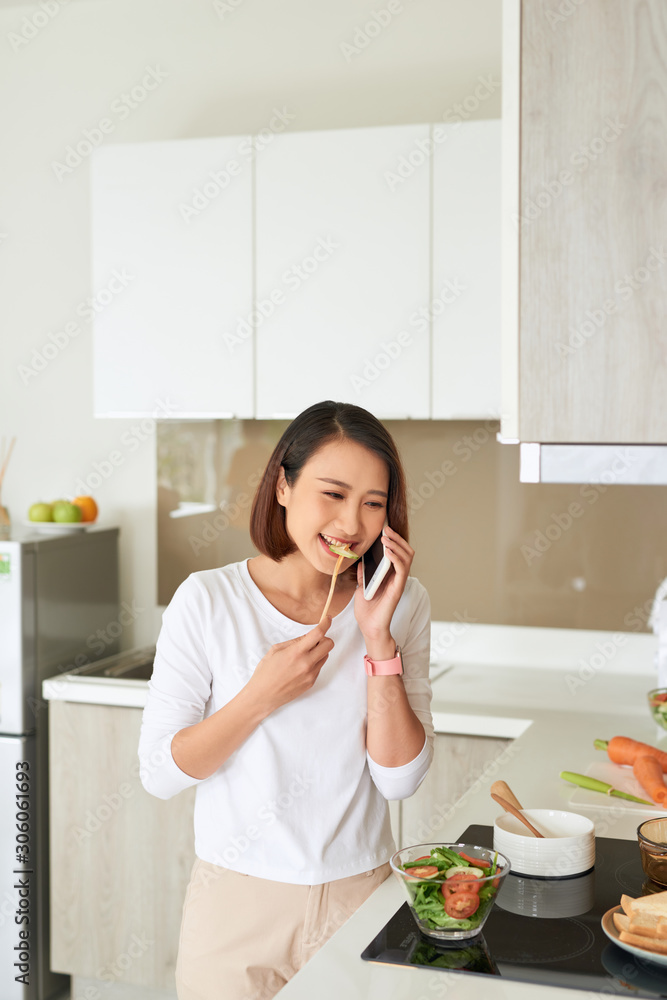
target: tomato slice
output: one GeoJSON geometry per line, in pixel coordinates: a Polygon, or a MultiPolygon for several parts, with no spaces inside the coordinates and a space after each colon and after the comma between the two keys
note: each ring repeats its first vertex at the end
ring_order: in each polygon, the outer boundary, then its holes
{"type": "Polygon", "coordinates": [[[457,892],[472,892],[479,893],[480,887],[479,879],[475,876],[467,876],[461,872],[449,878],[443,883],[442,890],[443,896],[446,891],[450,894],[457,892]]]}
{"type": "Polygon", "coordinates": [[[451,917],[458,919],[465,919],[475,913],[480,904],[479,896],[474,892],[457,891],[453,893],[447,893],[444,897],[444,905],[446,913],[451,917]]]}
{"type": "Polygon", "coordinates": [[[423,856],[413,860],[417,861],[431,861],[431,857],[430,855],[428,856],[423,856]]]}
{"type": "Polygon", "coordinates": [[[439,870],[437,866],[428,865],[430,866],[421,866],[411,867],[405,870],[407,875],[418,878],[430,878],[439,873],[439,870]]]}
{"type": "Polygon", "coordinates": [[[459,852],[459,856],[470,863],[471,865],[483,868],[491,867],[491,862],[487,861],[477,858],[472,857],[462,852],[459,852]]]}

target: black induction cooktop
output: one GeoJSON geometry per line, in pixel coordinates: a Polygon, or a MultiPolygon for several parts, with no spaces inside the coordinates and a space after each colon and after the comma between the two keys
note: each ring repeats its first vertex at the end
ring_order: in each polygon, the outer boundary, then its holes
{"type": "MultiPolygon", "coordinates": [[[[600,927],[604,912],[619,904],[622,893],[635,896],[663,889],[646,879],[641,867],[637,843],[596,837],[596,867],[586,875],[554,881],[508,875],[481,934],[470,942],[460,942],[460,947],[443,946],[421,934],[405,902],[360,956],[363,960],[483,976],[491,975],[513,980],[620,995],[654,998],[667,996],[667,967],[633,956],[610,941],[600,927]]],[[[493,827],[473,825],[467,828],[458,840],[491,848],[493,827]]]]}

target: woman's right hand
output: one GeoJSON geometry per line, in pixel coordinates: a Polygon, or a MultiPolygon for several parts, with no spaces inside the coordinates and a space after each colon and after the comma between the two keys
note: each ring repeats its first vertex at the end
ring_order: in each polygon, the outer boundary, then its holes
{"type": "Polygon", "coordinates": [[[332,617],[327,615],[324,621],[302,636],[292,640],[274,644],[258,664],[247,686],[261,703],[265,705],[269,713],[300,696],[313,686],[334,644],[332,639],[326,635],[332,621],[332,617]]]}

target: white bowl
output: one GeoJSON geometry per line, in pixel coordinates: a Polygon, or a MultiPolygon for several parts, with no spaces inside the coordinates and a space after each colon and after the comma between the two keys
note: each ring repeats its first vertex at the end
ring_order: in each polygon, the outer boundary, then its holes
{"type": "Polygon", "coordinates": [[[519,820],[510,813],[504,813],[494,822],[494,848],[506,855],[511,860],[512,874],[545,878],[565,878],[587,872],[595,866],[595,839],[593,822],[587,818],[578,814],[560,810],[538,809],[521,811],[545,837],[537,838],[527,830],[519,820]]]}

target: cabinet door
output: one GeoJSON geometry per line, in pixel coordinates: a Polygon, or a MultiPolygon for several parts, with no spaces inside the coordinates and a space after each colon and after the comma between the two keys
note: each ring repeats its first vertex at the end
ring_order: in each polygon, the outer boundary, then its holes
{"type": "Polygon", "coordinates": [[[505,739],[442,734],[436,734],[434,756],[431,767],[423,783],[412,797],[402,801],[401,836],[401,846],[442,840],[442,829],[452,822],[457,801],[478,780],[487,781],[489,786],[497,777],[498,764],[497,759],[510,741],[505,739]]]}
{"type": "Polygon", "coordinates": [[[92,163],[95,416],[253,416],[253,346],[249,318],[252,306],[252,172],[250,136],[105,146],[95,152],[92,163]]]}
{"type": "Polygon", "coordinates": [[[544,5],[524,1],[521,6],[521,111],[520,116],[521,184],[517,225],[520,242],[519,435],[525,442],[666,444],[667,440],[667,274],[665,244],[667,228],[666,168],[667,164],[667,8],[663,0],[589,0],[558,20],[545,16],[544,5]]]}
{"type": "Polygon", "coordinates": [[[501,317],[500,312],[501,222],[500,119],[434,126],[433,231],[433,274],[432,297],[433,333],[433,363],[432,367],[433,419],[496,418],[500,416],[501,317]]]}
{"type": "Polygon", "coordinates": [[[417,311],[429,309],[429,126],[420,125],[296,133],[277,136],[257,157],[256,210],[257,244],[257,417],[264,418],[292,416],[313,403],[327,398],[355,403],[383,418],[429,418],[429,323],[417,311]]]}

